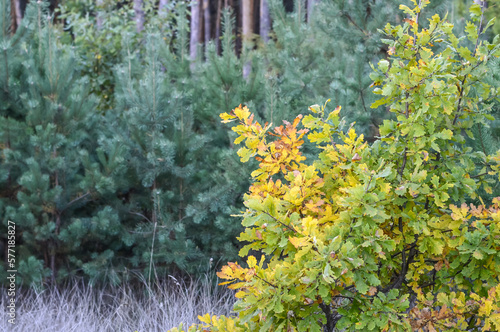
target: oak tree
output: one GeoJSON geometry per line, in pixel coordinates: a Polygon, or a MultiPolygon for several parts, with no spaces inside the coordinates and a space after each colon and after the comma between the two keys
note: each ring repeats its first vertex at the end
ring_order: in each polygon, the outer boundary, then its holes
{"type": "Polygon", "coordinates": [[[401,5],[408,18],[399,26],[387,24],[384,30],[390,57],[379,62],[372,75],[374,91],[381,98],[371,106],[386,105],[394,116],[380,127],[380,137],[370,145],[340,118],[340,106],[331,111],[327,105],[310,107],[311,114],[274,127],[270,124],[261,125],[245,106],[221,115],[223,122],[237,121],[235,143],[245,145],[237,151],[243,163],[255,157],[261,164],[251,175],[254,181],[245,197],[246,211],[242,214],[245,230],[238,239],[247,243],[240,252],[246,263],[229,263],[217,274],[229,288],[236,290],[235,317],[199,316],[203,324],[191,326],[187,331],[353,331],[500,331],[500,197],[484,202],[476,193],[481,188],[488,192],[499,181],[500,153],[487,155],[466,145],[466,136],[474,138],[471,129],[477,123],[487,124],[492,118],[486,102],[499,96],[500,88],[485,83],[486,64],[491,58],[500,56],[499,37],[490,44],[480,38],[495,21],[484,22],[482,8],[476,4],[471,7],[464,38],[453,33],[453,24],[435,14],[428,22],[419,22],[420,13],[430,2],[425,0],[418,3],[414,0],[412,8],[401,5]],[[301,152],[305,137],[318,147],[316,160],[308,161],[301,152]],[[480,204],[467,204],[468,200],[479,198],[480,204]]]}

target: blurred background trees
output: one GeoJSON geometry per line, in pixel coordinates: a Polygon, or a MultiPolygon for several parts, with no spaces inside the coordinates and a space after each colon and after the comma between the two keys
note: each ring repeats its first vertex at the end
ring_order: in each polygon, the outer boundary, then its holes
{"type": "MultiPolygon", "coordinates": [[[[20,280],[25,284],[62,281],[72,277],[84,277],[97,282],[120,283],[134,273],[142,274],[152,281],[166,273],[195,274],[217,268],[218,263],[236,259],[239,248],[236,239],[241,230],[240,219],[231,216],[243,211],[242,198],[248,187],[250,165],[240,165],[231,143],[233,136],[219,121],[218,114],[233,109],[241,103],[249,106],[262,121],[279,125],[283,119],[306,113],[308,106],[332,99],[332,103],[342,106],[346,124],[354,123],[370,142],[378,133],[378,126],[388,114],[384,107],[372,109],[371,64],[388,55],[378,30],[388,22],[396,23],[406,19],[395,0],[248,0],[152,1],[70,0],[50,1],[0,0],[1,45],[5,45],[0,57],[0,129],[0,240],[5,258],[7,220],[16,221],[20,280]]],[[[448,12],[450,19],[460,25],[471,0],[434,0],[430,12],[448,12]]],[[[491,128],[479,128],[487,138],[489,149],[497,149],[499,133],[496,121],[491,128]]],[[[498,2],[488,1],[486,16],[498,16],[498,2]]],[[[492,80],[499,80],[499,67],[492,66],[492,80]]],[[[492,113],[498,112],[498,101],[492,101],[492,113]]]]}

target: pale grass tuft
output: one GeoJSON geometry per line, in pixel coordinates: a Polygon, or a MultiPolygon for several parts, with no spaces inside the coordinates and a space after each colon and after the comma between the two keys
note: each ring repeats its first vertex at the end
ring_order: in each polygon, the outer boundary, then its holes
{"type": "Polygon", "coordinates": [[[93,287],[80,283],[73,283],[72,287],[66,287],[62,289],[47,289],[42,291],[31,289],[19,292],[16,305],[17,309],[16,326],[8,325],[7,304],[7,292],[5,288],[1,290],[0,307],[0,331],[24,332],[59,331],[72,332],[137,331],[141,332],[152,331],[166,331],[183,323],[189,325],[199,322],[197,316],[206,313],[221,315],[226,315],[230,314],[234,299],[233,293],[220,286],[214,287],[211,278],[207,277],[188,282],[171,277],[161,284],[150,287],[144,282],[138,287],[133,288],[129,285],[101,288],[93,287]]]}

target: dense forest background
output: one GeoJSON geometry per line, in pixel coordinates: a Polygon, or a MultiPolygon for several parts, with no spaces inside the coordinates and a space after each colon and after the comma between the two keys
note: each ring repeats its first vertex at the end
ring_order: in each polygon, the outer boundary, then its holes
{"type": "MultiPolygon", "coordinates": [[[[248,189],[251,164],[241,164],[232,144],[233,134],[220,122],[219,115],[245,103],[264,122],[276,124],[307,111],[308,106],[330,100],[333,105],[342,105],[344,123],[353,125],[371,142],[378,134],[378,126],[389,114],[384,107],[371,107],[374,100],[370,65],[387,56],[388,50],[379,31],[387,22],[398,23],[406,19],[399,9],[400,0],[272,0],[132,1],[85,0],[43,1],[1,0],[0,17],[0,190],[0,244],[3,260],[7,261],[7,224],[10,220],[16,223],[16,261],[19,280],[23,285],[61,282],[73,278],[117,284],[140,275],[151,281],[168,274],[182,275],[202,273],[217,268],[219,263],[236,259],[240,247],[236,239],[241,230],[240,218],[243,196],[248,189]]],[[[448,13],[449,19],[459,27],[463,26],[466,9],[472,1],[450,1],[434,0],[428,12],[448,13]]],[[[490,151],[498,149],[499,125],[495,120],[490,128],[476,127],[478,140],[468,142],[490,151]]],[[[500,10],[498,1],[487,1],[486,18],[497,17],[500,10]]],[[[492,61],[491,80],[500,80],[500,63],[492,61]]],[[[491,102],[491,113],[498,113],[498,102],[491,102]]],[[[498,22],[487,37],[500,33],[498,22]]],[[[5,281],[7,267],[3,265],[0,274],[5,281]]],[[[499,185],[491,179],[494,192],[499,185]]]]}

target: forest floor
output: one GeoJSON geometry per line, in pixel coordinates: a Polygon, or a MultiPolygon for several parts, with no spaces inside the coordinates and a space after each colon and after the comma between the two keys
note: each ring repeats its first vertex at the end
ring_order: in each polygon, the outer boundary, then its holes
{"type": "Polygon", "coordinates": [[[29,289],[18,292],[16,304],[16,325],[8,324],[7,298],[7,291],[4,287],[0,292],[0,332],[40,332],[44,331],[85,332],[129,332],[143,332],[158,331],[165,332],[182,323],[186,326],[199,322],[197,317],[206,313],[229,315],[234,301],[233,293],[220,286],[212,286],[216,283],[209,277],[205,277],[190,282],[180,281],[172,277],[159,285],[148,287],[146,281],[134,289],[129,285],[101,288],[94,287],[81,283],[75,283],[62,289],[48,289],[43,290],[29,289]]]}

